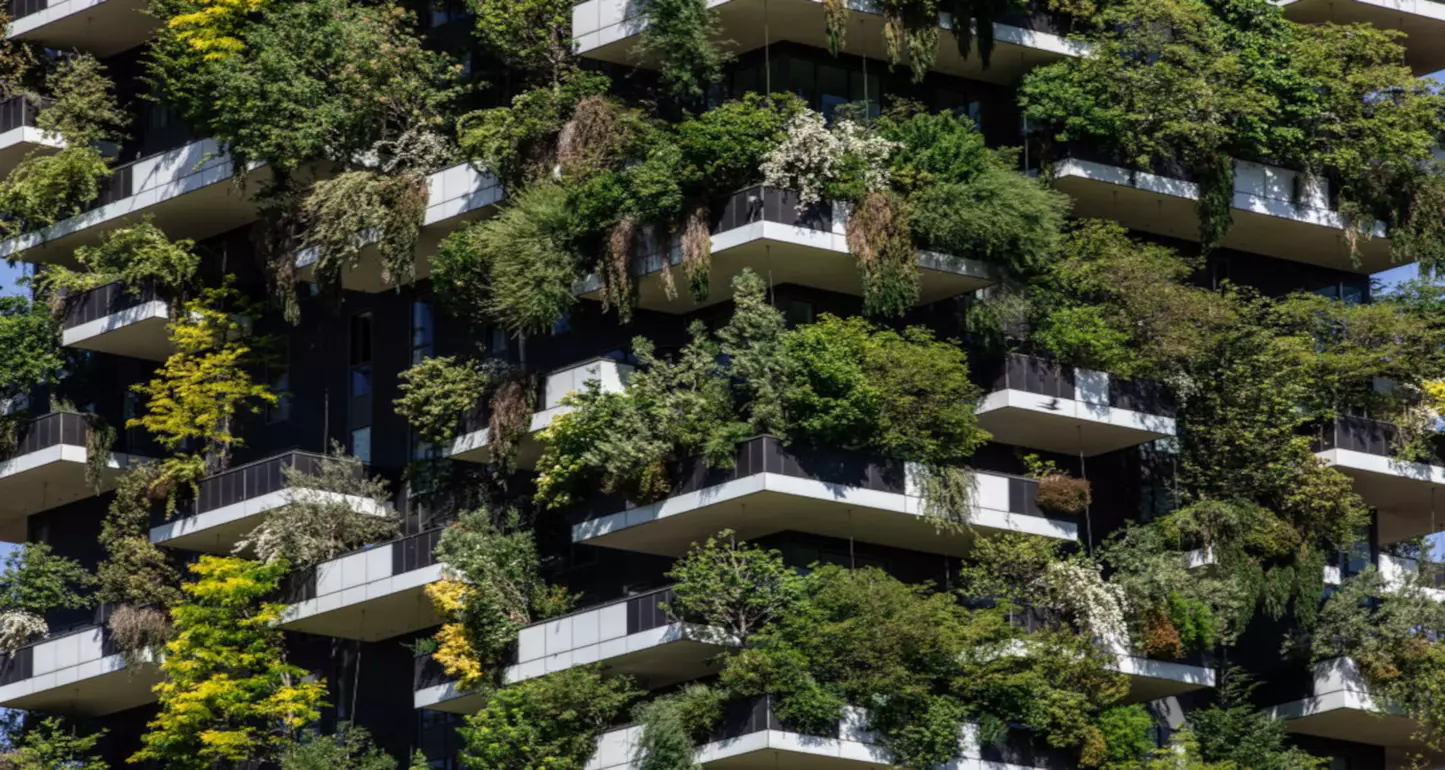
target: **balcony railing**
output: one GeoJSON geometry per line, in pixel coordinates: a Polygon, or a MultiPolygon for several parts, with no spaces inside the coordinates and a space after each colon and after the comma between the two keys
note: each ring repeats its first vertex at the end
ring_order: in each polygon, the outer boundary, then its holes
{"type": "MultiPolygon", "coordinates": [[[[1394,457],[1403,445],[1399,429],[1389,422],[1356,416],[1342,416],[1314,427],[1313,447],[1316,452],[1338,449],[1386,457],[1394,457]]],[[[1436,442],[1430,449],[1430,456],[1424,461],[1432,465],[1445,466],[1445,447],[1436,442]]]]}
{"type": "Polygon", "coordinates": [[[29,99],[23,96],[19,96],[0,102],[0,134],[23,127],[33,127],[40,109],[29,99]]]}
{"type": "Polygon", "coordinates": [[[91,631],[100,627],[102,635],[101,656],[105,657],[116,654],[120,651],[114,640],[107,624],[113,609],[113,605],[101,604],[81,620],[52,627],[46,635],[8,652],[0,652],[0,687],[28,679],[34,676],[34,650],[39,645],[52,642],[70,635],[91,631]]]}
{"type": "Polygon", "coordinates": [[[84,446],[90,431],[90,421],[87,415],[69,412],[54,412],[30,420],[19,428],[14,450],[9,454],[11,458],[40,451],[52,447],[61,445],[84,446]]]}
{"type": "MultiPolygon", "coordinates": [[[[690,458],[673,464],[669,471],[670,496],[677,496],[762,473],[770,473],[863,489],[902,495],[908,493],[906,461],[849,450],[784,444],[774,436],[758,436],[741,442],[737,447],[734,467],[729,469],[711,467],[699,458],[690,458]]],[[[1059,520],[1057,514],[1045,514],[1036,504],[1038,480],[1009,475],[1009,513],[1059,520]]],[[[616,496],[595,495],[568,510],[568,519],[574,524],[613,514],[626,507],[626,501],[616,496]]]]}
{"type": "MultiPolygon", "coordinates": [[[[184,518],[194,516],[287,488],[285,469],[292,469],[313,475],[319,475],[327,458],[319,454],[297,450],[293,450],[282,454],[243,465],[207,477],[198,483],[196,497],[181,502],[173,518],[184,518]]],[[[164,509],[156,509],[152,516],[152,526],[165,522],[164,509]]],[[[367,472],[364,466],[357,465],[351,469],[354,477],[363,478],[367,472]]]]}
{"type": "Polygon", "coordinates": [[[148,281],[137,291],[131,291],[124,282],[113,282],[65,298],[65,314],[61,324],[62,329],[69,329],[161,299],[154,284],[148,281]]]}
{"type": "MultiPolygon", "coordinates": [[[[372,545],[326,560],[331,561],[378,548],[391,547],[391,572],[393,576],[439,564],[435,551],[445,527],[425,531],[386,542],[372,545]]],[[[307,569],[290,572],[280,583],[277,601],[288,604],[294,604],[315,599],[319,594],[317,565],[307,569]]]]}
{"type": "MultiPolygon", "coordinates": [[[[1066,400],[1078,400],[1078,390],[1075,367],[1063,365],[1050,359],[1019,353],[1008,353],[1001,357],[982,360],[974,364],[975,378],[989,392],[1010,389],[1066,400]]],[[[1128,380],[1110,375],[1108,379],[1107,402],[1112,407],[1167,417],[1174,417],[1178,408],[1173,396],[1163,384],[1155,381],[1139,379],[1128,380]]]]}
{"type": "Polygon", "coordinates": [[[7,5],[8,14],[13,19],[17,19],[37,13],[41,12],[49,7],[48,0],[11,0],[7,5]]]}

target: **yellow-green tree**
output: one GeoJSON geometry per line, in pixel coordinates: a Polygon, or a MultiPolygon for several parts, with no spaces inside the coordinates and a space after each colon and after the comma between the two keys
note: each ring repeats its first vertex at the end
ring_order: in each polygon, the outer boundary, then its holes
{"type": "Polygon", "coordinates": [[[195,579],[183,586],[186,599],[170,611],[176,634],[166,645],[161,667],[166,679],[155,688],[161,708],[143,738],[143,748],[128,760],[133,763],[151,760],[171,770],[198,770],[272,758],[306,725],[316,720],[327,690],[323,681],[309,681],[305,670],[286,661],[281,630],[275,627],[283,606],[266,600],[288,568],[284,563],[268,564],[232,557],[203,556],[189,568],[195,579]]]}
{"type": "Polygon", "coordinates": [[[278,397],[264,385],[253,381],[249,369],[257,362],[246,320],[235,312],[242,299],[236,290],[227,286],[203,290],[202,295],[185,303],[183,312],[169,326],[171,342],[175,350],[150,381],[133,386],[148,399],[145,414],[128,421],[127,427],[145,427],[165,449],[175,450],[191,439],[204,443],[199,453],[167,459],[163,474],[174,482],[193,481],[206,471],[225,468],[234,449],[244,444],[235,431],[237,419],[244,411],[257,412],[262,405],[276,403],[278,397]]]}

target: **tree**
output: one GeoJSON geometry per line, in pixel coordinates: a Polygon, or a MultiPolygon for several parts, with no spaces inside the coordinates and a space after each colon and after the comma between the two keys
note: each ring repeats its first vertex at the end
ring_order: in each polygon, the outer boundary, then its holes
{"type": "Polygon", "coordinates": [[[796,573],[784,563],[780,553],[737,541],[732,530],[723,530],[700,544],[694,543],[689,551],[666,575],[675,582],[674,599],[668,611],[680,619],[713,627],[721,631],[723,638],[738,644],[746,644],[750,636],[769,623],[795,611],[802,596],[802,585],[796,573]]]}
{"type": "Polygon", "coordinates": [[[51,611],[65,609],[81,609],[93,606],[95,600],[86,592],[96,584],[96,578],[77,561],[54,553],[46,543],[32,542],[10,551],[0,571],[0,649],[11,650],[48,631],[44,616],[51,611]]]}
{"type": "Polygon", "coordinates": [[[7,402],[26,394],[35,387],[50,382],[58,376],[65,361],[53,325],[45,308],[25,297],[8,296],[0,298],[0,402],[7,402]]]}
{"type": "Polygon", "coordinates": [[[464,742],[459,758],[468,770],[532,770],[543,767],[553,770],[581,770],[595,752],[597,737],[637,694],[627,677],[602,678],[595,667],[582,666],[568,669],[506,687],[493,693],[479,712],[466,718],[466,725],[458,728],[464,742]]]}
{"type": "Polygon", "coordinates": [[[107,770],[108,766],[98,754],[94,753],[97,744],[107,731],[102,730],[79,736],[59,718],[51,717],[43,720],[25,731],[13,750],[0,755],[0,770],[107,770]]]}
{"type": "MultiPolygon", "coordinates": [[[[234,314],[241,300],[238,291],[229,286],[205,289],[200,296],[185,303],[184,311],[167,326],[175,352],[161,365],[154,378],[133,388],[147,399],[146,413],[127,422],[127,427],[145,427],[165,449],[177,449],[190,440],[200,442],[202,450],[189,458],[191,468],[225,469],[234,448],[244,443],[236,433],[238,417],[246,411],[258,412],[262,405],[274,405],[279,397],[266,386],[252,381],[251,370],[256,358],[251,344],[256,340],[249,333],[248,321],[234,314]]],[[[177,467],[176,462],[166,461],[169,467],[177,467]]],[[[189,480],[199,477],[193,470],[189,480]]]]}
{"type": "Polygon", "coordinates": [[[281,750],[279,763],[281,770],[396,770],[397,761],[375,746],[368,731],[362,727],[344,722],[338,725],[335,733],[327,735],[309,732],[298,742],[281,750]]]}
{"type": "Polygon", "coordinates": [[[272,760],[307,725],[320,717],[319,709],[326,692],[325,682],[312,680],[306,671],[286,662],[282,633],[275,625],[284,606],[267,601],[287,568],[285,564],[264,564],[231,557],[203,556],[188,568],[195,579],[183,586],[186,600],[171,610],[176,635],[166,646],[161,668],[167,679],[155,688],[161,706],[132,762],[151,760],[178,770],[203,770],[217,764],[272,760]]]}

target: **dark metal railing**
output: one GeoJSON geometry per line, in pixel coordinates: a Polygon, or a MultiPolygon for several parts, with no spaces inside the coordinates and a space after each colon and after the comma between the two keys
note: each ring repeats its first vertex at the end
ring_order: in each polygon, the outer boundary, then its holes
{"type": "MultiPolygon", "coordinates": [[[[1314,451],[1324,451],[1332,449],[1340,449],[1393,458],[1403,446],[1399,429],[1389,422],[1356,416],[1341,416],[1333,420],[1320,423],[1314,427],[1313,444],[1314,451]]],[[[1435,465],[1445,465],[1445,447],[1435,444],[1425,462],[1435,465]]]]}
{"type": "MultiPolygon", "coordinates": [[[[774,436],[758,436],[739,443],[736,451],[734,467],[726,469],[708,466],[700,457],[689,458],[673,463],[669,469],[672,495],[680,495],[766,472],[846,486],[906,495],[906,461],[856,451],[800,445],[785,445],[774,436]]],[[[1057,515],[1045,515],[1037,505],[1037,480],[1010,475],[1009,505],[1011,513],[1057,519],[1057,515]]],[[[568,520],[574,524],[612,514],[624,509],[627,502],[618,495],[592,495],[567,511],[568,520]]]]}
{"type": "Polygon", "coordinates": [[[85,446],[90,430],[90,416],[72,412],[53,412],[33,419],[21,425],[17,430],[16,442],[11,457],[27,454],[60,445],[85,446]]]}
{"type": "MultiPolygon", "coordinates": [[[[1021,353],[1009,353],[982,359],[973,364],[977,380],[988,392],[1011,389],[1062,399],[1073,400],[1077,398],[1076,369],[1050,359],[1021,353]]],[[[1127,379],[1109,375],[1107,401],[1111,407],[1173,417],[1178,407],[1172,394],[1163,384],[1156,381],[1140,379],[1127,379]]]]}
{"type": "Polygon", "coordinates": [[[714,235],[760,221],[803,227],[816,230],[829,231],[834,226],[831,201],[823,201],[798,209],[799,197],[796,190],[758,185],[741,190],[714,202],[711,208],[711,230],[714,235]]]}
{"type": "Polygon", "coordinates": [[[48,0],[11,0],[8,4],[8,13],[12,20],[35,14],[48,8],[48,0]]]}
{"type": "MultiPolygon", "coordinates": [[[[287,488],[285,470],[289,468],[313,475],[319,475],[327,458],[320,454],[292,449],[284,453],[243,465],[206,477],[198,483],[196,497],[181,501],[173,519],[193,516],[287,488]]],[[[351,469],[355,478],[364,478],[367,472],[366,466],[358,464],[351,469]]],[[[163,510],[153,511],[153,525],[166,521],[163,510]]]]}
{"type": "Polygon", "coordinates": [[[161,299],[153,282],[147,282],[137,291],[131,291],[126,284],[118,281],[65,297],[65,313],[62,323],[62,329],[68,329],[157,300],[161,299]]]}
{"type": "Polygon", "coordinates": [[[0,133],[6,132],[20,128],[34,126],[40,107],[26,97],[18,96],[0,102],[0,133]]]}

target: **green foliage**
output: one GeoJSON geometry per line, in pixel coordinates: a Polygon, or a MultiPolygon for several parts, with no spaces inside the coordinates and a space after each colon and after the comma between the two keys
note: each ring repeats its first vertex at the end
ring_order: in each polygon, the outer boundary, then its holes
{"type": "Polygon", "coordinates": [[[107,770],[108,766],[95,751],[98,743],[107,731],[101,730],[85,735],[79,735],[58,717],[48,717],[26,730],[14,749],[0,756],[0,766],[7,770],[56,770],[61,767],[67,770],[107,770]]]}
{"type": "Polygon", "coordinates": [[[659,78],[662,89],[678,104],[685,106],[701,105],[706,98],[709,87],[722,81],[723,68],[730,57],[715,42],[718,26],[705,0],[648,0],[643,6],[648,25],[643,28],[639,44],[640,51],[659,60],[659,78]]]}
{"type": "Polygon", "coordinates": [[[157,497],[165,498],[162,466],[156,462],[131,467],[121,474],[100,532],[99,541],[106,551],[106,557],[97,567],[99,582],[98,600],[118,606],[148,607],[167,610],[181,601],[180,575],[165,555],[149,538],[151,508],[157,497]]]}
{"type": "Polygon", "coordinates": [[[460,756],[463,766],[471,770],[581,770],[595,752],[597,737],[638,693],[625,677],[603,679],[594,667],[575,667],[542,677],[524,681],[493,693],[479,712],[468,717],[466,726],[458,728],[464,743],[460,756]]]}
{"type": "Polygon", "coordinates": [[[293,467],[283,467],[282,471],[289,498],[286,504],[268,514],[258,526],[237,542],[234,552],[253,554],[266,563],[284,563],[294,569],[305,569],[363,546],[389,539],[398,533],[400,522],[390,507],[389,484],[383,476],[367,476],[367,467],[357,458],[347,455],[339,441],[334,443],[315,474],[293,467]],[[371,506],[372,512],[356,511],[357,499],[371,506]]]}
{"type": "MultiPolygon", "coordinates": [[[[443,55],[424,50],[412,27],[411,15],[400,7],[377,8],[346,0],[314,0],[303,3],[259,3],[254,12],[240,16],[235,35],[242,48],[231,56],[207,57],[171,25],[164,28],[153,46],[148,67],[167,104],[177,109],[188,124],[217,139],[229,150],[238,170],[254,162],[266,162],[281,179],[308,163],[324,160],[350,165],[355,154],[382,148],[409,130],[439,124],[442,110],[454,94],[454,72],[443,55]]],[[[200,9],[205,4],[188,0],[166,0],[157,9],[163,22],[200,9]]]]}
{"type": "Polygon", "coordinates": [[[322,735],[308,732],[300,742],[286,747],[281,751],[279,763],[281,770],[395,770],[397,764],[395,760],[374,745],[366,728],[342,722],[334,734],[322,735]]]}
{"type": "Polygon", "coordinates": [[[687,554],[666,574],[674,583],[675,600],[667,610],[681,619],[718,629],[724,638],[745,645],[750,636],[769,623],[795,612],[802,598],[803,580],[784,563],[780,553],[737,541],[732,530],[723,530],[700,544],[694,544],[687,554]]]}
{"type": "Polygon", "coordinates": [[[589,98],[605,96],[612,83],[603,75],[574,71],[553,84],[518,93],[509,106],[486,109],[464,115],[458,121],[459,144],[463,152],[476,164],[493,172],[508,189],[520,191],[523,182],[537,181],[549,174],[557,152],[557,137],[581,102],[589,98]]]}
{"type": "Polygon", "coordinates": [[[167,678],[154,689],[161,705],[131,762],[153,761],[178,770],[203,770],[216,764],[275,760],[279,751],[292,742],[297,731],[316,720],[327,688],[323,681],[308,681],[308,672],[286,661],[282,632],[275,625],[284,606],[267,601],[287,569],[285,563],[269,564],[204,555],[188,568],[195,579],[183,585],[186,600],[171,610],[176,635],[167,645],[160,666],[167,678]]]}
{"type": "Polygon", "coordinates": [[[88,593],[96,585],[96,578],[77,561],[54,553],[50,546],[44,543],[31,542],[9,552],[0,571],[0,613],[26,613],[42,616],[53,610],[86,608],[94,605],[94,597],[88,593]]]}
{"type": "Polygon", "coordinates": [[[485,48],[513,70],[538,83],[553,83],[570,74],[575,68],[571,30],[572,3],[567,0],[506,0],[502,2],[484,2],[480,0],[469,0],[467,6],[476,17],[475,35],[485,48]]]}
{"type": "Polygon", "coordinates": [[[1101,766],[1106,770],[1129,770],[1153,754],[1156,746],[1152,733],[1153,719],[1142,705],[1117,706],[1099,714],[1098,724],[1107,750],[1107,761],[1101,766]]]}
{"type": "Polygon", "coordinates": [[[688,169],[686,184],[690,187],[704,186],[714,194],[736,191],[756,182],[760,177],[759,167],[768,153],[784,139],[788,122],[805,107],[802,100],[792,93],[762,95],[750,92],[740,99],[728,101],[676,124],[676,140],[688,169]]]}
{"type": "Polygon", "coordinates": [[[101,183],[110,173],[109,165],[96,148],[77,144],[53,153],[33,151],[0,182],[0,235],[11,237],[51,225],[82,212],[85,206],[99,197],[101,183]]]}
{"type": "MultiPolygon", "coordinates": [[[[133,386],[136,392],[147,398],[146,414],[128,421],[126,428],[143,427],[166,449],[178,449],[187,441],[201,441],[206,464],[224,468],[234,447],[243,444],[236,432],[238,417],[245,411],[257,412],[264,404],[275,404],[278,398],[267,386],[252,381],[251,371],[256,359],[246,319],[235,315],[241,302],[239,293],[228,285],[203,290],[199,296],[186,302],[183,311],[168,326],[174,351],[150,381],[133,386]]],[[[197,480],[192,462],[188,481],[197,480]]]]}
{"type": "Polygon", "coordinates": [[[164,232],[147,221],[133,226],[107,231],[98,245],[85,245],[76,249],[74,257],[80,269],[74,270],[62,265],[57,265],[36,276],[33,283],[38,291],[59,299],[117,281],[124,283],[129,292],[138,293],[148,284],[153,284],[167,296],[182,298],[195,286],[201,259],[190,240],[171,241],[164,232]]]}
{"type": "Polygon", "coordinates": [[[28,393],[32,388],[51,382],[58,377],[65,362],[56,332],[45,308],[24,296],[0,297],[0,401],[9,400],[28,393]]]}
{"type": "Polygon", "coordinates": [[[570,229],[573,216],[567,205],[567,192],[558,185],[540,184],[527,187],[510,197],[495,216],[475,223],[448,237],[432,266],[432,277],[439,294],[455,314],[465,317],[480,310],[512,332],[529,335],[546,333],[577,302],[572,285],[583,276],[579,256],[570,246],[570,229]],[[485,289],[471,282],[485,275],[485,289]]]}
{"type": "Polygon", "coordinates": [[[423,170],[392,174],[369,170],[347,172],[315,183],[301,205],[301,217],[308,226],[302,244],[316,253],[312,278],[322,292],[339,294],[343,271],[359,267],[364,250],[374,248],[381,263],[381,279],[384,284],[398,285],[410,282],[414,275],[414,255],[428,201],[428,184],[423,170]]]}
{"type": "Polygon", "coordinates": [[[86,147],[102,142],[117,142],[123,138],[123,130],[129,116],[121,109],[114,92],[114,85],[106,76],[104,66],[91,54],[78,54],[60,59],[47,77],[46,89],[53,97],[36,118],[36,127],[59,136],[71,147],[86,147]]]}
{"type": "Polygon", "coordinates": [[[660,698],[638,709],[640,713],[638,720],[644,727],[635,749],[638,770],[696,770],[699,766],[694,757],[694,745],[678,699],[660,698]]]}
{"type": "Polygon", "coordinates": [[[450,357],[428,357],[400,374],[400,396],[394,402],[397,413],[406,418],[412,429],[426,442],[446,443],[455,437],[462,415],[475,408],[481,402],[491,383],[491,376],[475,363],[450,357]]]}
{"type": "Polygon", "coordinates": [[[1249,697],[1254,685],[1240,669],[1230,669],[1224,674],[1216,702],[1196,710],[1189,715],[1189,724],[1198,741],[1199,754],[1209,762],[1231,763],[1234,767],[1264,770],[1312,770],[1326,766],[1326,762],[1290,745],[1287,727],[1284,721],[1272,718],[1255,707],[1249,697]]]}

